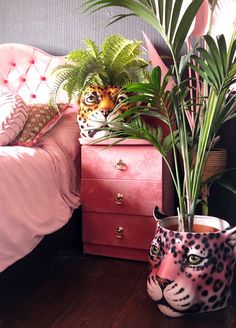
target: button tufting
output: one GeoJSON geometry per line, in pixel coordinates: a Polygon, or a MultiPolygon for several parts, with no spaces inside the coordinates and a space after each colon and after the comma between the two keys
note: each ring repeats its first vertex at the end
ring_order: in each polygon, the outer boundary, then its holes
{"type": "MultiPolygon", "coordinates": [[[[64,57],[59,58],[43,52],[34,47],[23,45],[18,46],[6,45],[0,45],[1,52],[0,53],[0,65],[3,69],[0,69],[0,86],[22,95],[28,103],[46,103],[51,95],[51,75],[52,69],[58,65],[64,63],[64,57]],[[48,82],[50,77],[50,83],[48,82]]],[[[67,97],[63,95],[59,98],[67,101],[67,97]]]]}

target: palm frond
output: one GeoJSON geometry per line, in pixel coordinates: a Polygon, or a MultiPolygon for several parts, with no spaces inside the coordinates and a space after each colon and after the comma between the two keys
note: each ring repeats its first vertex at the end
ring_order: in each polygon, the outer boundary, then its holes
{"type": "Polygon", "coordinates": [[[115,131],[119,131],[119,136],[134,139],[141,139],[149,141],[150,143],[156,147],[161,154],[165,157],[167,154],[166,150],[162,145],[162,140],[163,142],[162,135],[163,137],[162,129],[159,125],[159,127],[153,127],[146,123],[139,115],[134,117],[129,121],[125,123],[121,118],[118,120],[112,122],[112,131],[110,131],[110,137],[114,137],[118,133],[115,131]]]}
{"type": "MultiPolygon", "coordinates": [[[[191,25],[203,1],[204,0],[193,0],[183,14],[183,16],[179,20],[181,10],[183,6],[183,0],[160,0],[156,1],[128,0],[90,0],[85,2],[84,6],[86,11],[93,9],[92,13],[103,8],[111,7],[115,6],[127,9],[153,27],[158,31],[173,54],[178,58],[186,38],[191,25]]],[[[128,16],[130,14],[122,14],[115,18],[112,23],[123,18],[128,16]]]]}
{"type": "Polygon", "coordinates": [[[205,35],[204,38],[206,42],[208,47],[208,51],[201,47],[197,48],[197,52],[201,55],[199,56],[193,55],[192,58],[194,62],[198,64],[198,66],[194,64],[189,64],[189,66],[203,78],[215,91],[218,94],[224,89],[229,87],[234,81],[233,79],[236,73],[236,65],[234,61],[236,48],[236,45],[235,41],[228,50],[226,46],[226,41],[223,35],[216,41],[209,35],[205,35]]]}
{"type": "MultiPolygon", "coordinates": [[[[193,0],[184,13],[180,21],[181,22],[177,22],[175,16],[176,14],[174,10],[172,12],[172,14],[171,31],[172,31],[171,36],[173,35],[173,53],[175,54],[176,58],[179,56],[181,50],[182,50],[185,40],[190,29],[191,24],[192,24],[199,9],[203,2],[203,0],[195,0],[194,2],[193,0]]],[[[177,7],[179,13],[180,9],[176,3],[180,0],[176,0],[173,9],[177,7]]]]}
{"type": "MultiPolygon", "coordinates": [[[[103,8],[114,6],[122,7],[130,10],[135,15],[143,19],[157,30],[162,29],[160,25],[156,19],[154,8],[150,6],[150,3],[146,1],[124,0],[90,0],[85,2],[83,6],[86,6],[85,11],[91,10],[93,8],[92,12],[94,12],[103,8]]],[[[122,16],[125,17],[126,15],[122,16]]],[[[113,22],[111,23],[114,23],[114,19],[113,22]]]]}

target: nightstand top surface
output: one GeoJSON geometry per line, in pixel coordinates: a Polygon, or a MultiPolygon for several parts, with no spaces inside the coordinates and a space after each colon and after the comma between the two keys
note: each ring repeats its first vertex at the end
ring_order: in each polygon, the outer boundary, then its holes
{"type": "MultiPolygon", "coordinates": [[[[98,142],[96,144],[96,139],[86,138],[79,138],[79,141],[81,145],[101,146],[106,145],[111,145],[118,141],[120,139],[112,138],[98,142]]],[[[116,144],[119,145],[138,145],[136,146],[143,145],[152,146],[149,142],[144,140],[138,139],[126,139],[120,142],[116,144]]]]}

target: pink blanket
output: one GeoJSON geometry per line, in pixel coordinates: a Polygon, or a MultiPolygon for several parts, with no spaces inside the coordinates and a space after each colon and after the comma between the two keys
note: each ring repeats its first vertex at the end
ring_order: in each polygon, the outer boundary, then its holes
{"type": "Polygon", "coordinates": [[[80,205],[78,168],[79,156],[78,129],[76,122],[75,113],[70,113],[65,115],[57,125],[42,138],[37,146],[29,148],[18,146],[10,146],[0,147],[0,272],[17,260],[21,258],[31,251],[42,239],[46,235],[60,228],[67,223],[72,214],[73,210],[80,205]]]}

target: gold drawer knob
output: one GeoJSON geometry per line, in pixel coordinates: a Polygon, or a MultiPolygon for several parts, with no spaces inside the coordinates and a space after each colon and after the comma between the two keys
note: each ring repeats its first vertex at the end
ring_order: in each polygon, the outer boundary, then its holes
{"type": "Polygon", "coordinates": [[[115,234],[116,238],[120,238],[119,239],[123,238],[123,234],[124,230],[122,226],[119,226],[117,229],[115,234]]]}
{"type": "Polygon", "coordinates": [[[118,193],[115,198],[115,200],[116,204],[121,205],[123,202],[124,198],[123,194],[119,193],[118,193]]]}
{"type": "Polygon", "coordinates": [[[122,159],[120,159],[116,162],[115,167],[117,170],[125,171],[127,169],[127,165],[124,163],[122,159]]]}

